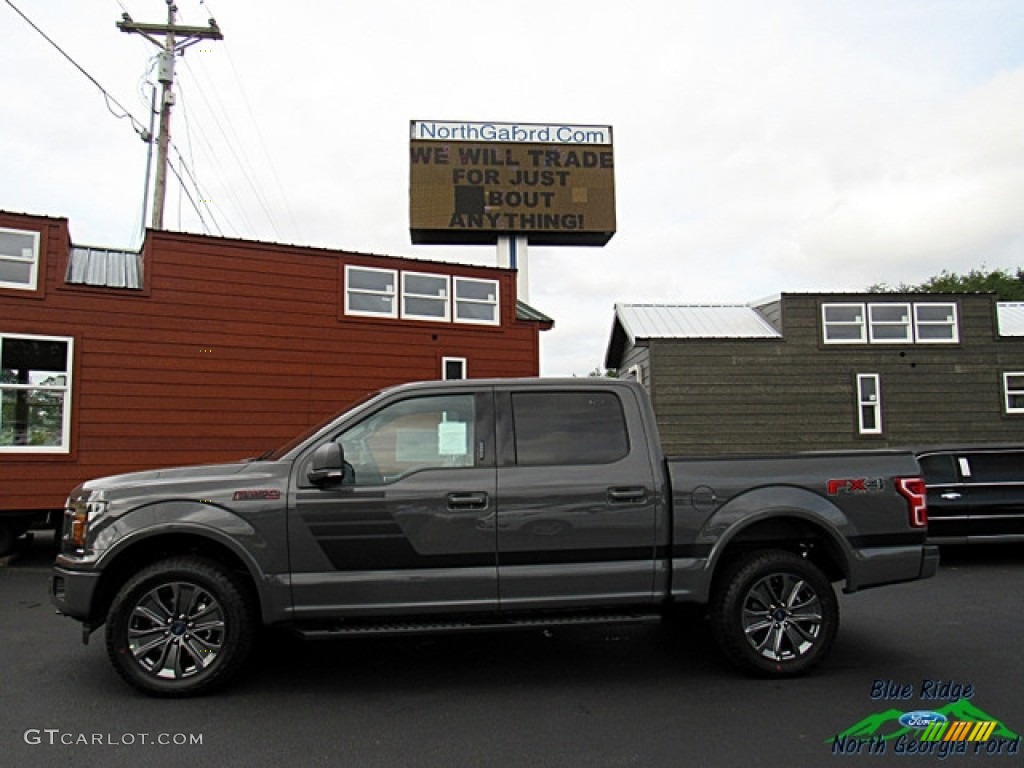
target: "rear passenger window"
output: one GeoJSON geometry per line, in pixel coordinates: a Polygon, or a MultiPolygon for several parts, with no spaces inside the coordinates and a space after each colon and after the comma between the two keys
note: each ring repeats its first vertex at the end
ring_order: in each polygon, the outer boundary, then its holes
{"type": "Polygon", "coordinates": [[[515,436],[516,463],[521,466],[592,464],[612,463],[625,457],[630,452],[626,424],[621,402],[615,394],[601,392],[545,392],[541,393],[512,393],[512,402],[515,436]]]}
{"type": "Polygon", "coordinates": [[[927,485],[944,484],[957,484],[958,479],[953,456],[948,454],[938,454],[919,457],[919,461],[927,485]]]}
{"type": "Polygon", "coordinates": [[[1024,452],[1012,453],[973,454],[969,456],[971,475],[968,482],[977,483],[1019,483],[1024,482],[1024,452]]]}

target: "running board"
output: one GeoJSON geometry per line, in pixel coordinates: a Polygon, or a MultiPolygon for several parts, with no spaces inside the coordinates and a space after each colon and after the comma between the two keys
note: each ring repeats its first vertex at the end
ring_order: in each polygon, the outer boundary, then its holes
{"type": "Polygon", "coordinates": [[[507,617],[465,618],[442,620],[437,618],[383,622],[370,620],[355,620],[324,626],[297,626],[292,629],[305,639],[326,639],[338,637],[372,636],[381,637],[412,635],[542,629],[563,627],[661,623],[662,615],[658,613],[646,613],[626,614],[617,613],[530,617],[507,617]]]}

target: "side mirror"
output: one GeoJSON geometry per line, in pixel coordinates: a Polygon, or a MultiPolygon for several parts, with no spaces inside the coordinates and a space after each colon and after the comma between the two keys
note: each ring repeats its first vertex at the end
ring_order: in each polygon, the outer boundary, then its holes
{"type": "Polygon", "coordinates": [[[307,476],[310,482],[318,486],[322,486],[332,483],[341,483],[344,476],[344,453],[340,444],[334,441],[330,441],[317,448],[313,455],[312,463],[307,476]]]}

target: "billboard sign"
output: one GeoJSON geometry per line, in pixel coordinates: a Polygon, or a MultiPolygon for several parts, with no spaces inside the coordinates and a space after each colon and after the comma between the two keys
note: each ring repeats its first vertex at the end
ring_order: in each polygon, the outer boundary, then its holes
{"type": "Polygon", "coordinates": [[[500,235],[526,236],[532,245],[605,245],[615,232],[614,165],[611,126],[464,122],[452,121],[411,121],[410,144],[410,230],[413,244],[493,244],[500,235]]]}

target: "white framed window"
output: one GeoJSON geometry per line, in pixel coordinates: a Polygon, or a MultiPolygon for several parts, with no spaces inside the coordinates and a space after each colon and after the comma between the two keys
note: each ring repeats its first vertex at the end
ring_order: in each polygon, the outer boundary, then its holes
{"type": "Polygon", "coordinates": [[[865,305],[857,303],[822,304],[823,332],[825,344],[848,344],[863,343],[867,340],[865,318],[865,305]]]}
{"type": "Polygon", "coordinates": [[[398,271],[346,265],[345,270],[345,313],[350,315],[394,318],[398,317],[398,300],[397,291],[398,271]]]}
{"type": "Polygon", "coordinates": [[[36,290],[38,281],[39,251],[40,236],[39,232],[0,228],[0,288],[10,288],[24,290],[36,290]]]}
{"type": "Polygon", "coordinates": [[[70,449],[71,391],[73,339],[64,337],[9,335],[0,334],[0,453],[67,453],[70,449]]]}
{"type": "Polygon", "coordinates": [[[467,362],[466,358],[454,357],[442,357],[442,380],[462,380],[467,378],[467,362]]]}
{"type": "Polygon", "coordinates": [[[957,343],[959,340],[956,303],[916,303],[914,307],[915,336],[918,343],[957,343]]]}
{"type": "Polygon", "coordinates": [[[877,435],[882,434],[880,379],[879,374],[867,373],[856,375],[858,410],[858,433],[864,435],[877,435]]]}
{"type": "Polygon", "coordinates": [[[403,272],[401,276],[402,282],[402,318],[442,321],[448,321],[450,317],[450,281],[447,275],[430,274],[411,272],[403,272]]]}
{"type": "Polygon", "coordinates": [[[860,344],[865,343],[880,344],[918,343],[925,344],[958,343],[959,336],[956,304],[951,302],[924,302],[920,303],[896,302],[875,302],[870,304],[854,303],[834,303],[822,304],[822,319],[823,339],[825,344],[860,344]]]}
{"type": "Polygon", "coordinates": [[[1007,414],[1024,414],[1024,372],[1008,372],[1003,374],[1003,385],[1005,410],[1007,414]]]}
{"type": "Polygon", "coordinates": [[[499,310],[499,286],[497,280],[489,280],[461,277],[455,276],[454,280],[455,308],[454,318],[456,322],[491,325],[498,325],[500,321],[499,310]]]}
{"type": "Polygon", "coordinates": [[[869,338],[872,343],[911,343],[913,339],[911,321],[911,305],[907,303],[879,303],[868,305],[869,329],[869,338]]]}

